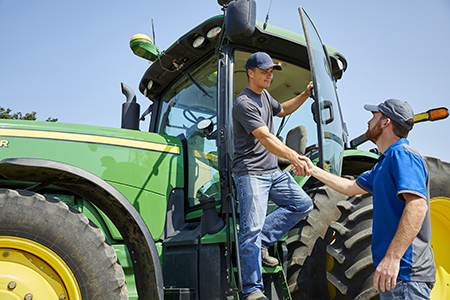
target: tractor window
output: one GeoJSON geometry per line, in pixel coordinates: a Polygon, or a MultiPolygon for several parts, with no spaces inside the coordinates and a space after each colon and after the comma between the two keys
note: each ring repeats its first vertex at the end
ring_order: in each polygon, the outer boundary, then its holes
{"type": "Polygon", "coordinates": [[[218,169],[217,148],[216,138],[207,138],[204,133],[197,128],[197,124],[203,119],[211,119],[214,126],[213,130],[217,129],[217,61],[216,57],[212,57],[191,70],[185,71],[184,76],[179,77],[177,81],[166,90],[162,96],[160,104],[158,124],[158,133],[174,136],[182,135],[186,138],[187,144],[188,171],[186,184],[188,193],[188,202],[191,207],[199,204],[198,199],[204,197],[212,197],[220,201],[220,189],[218,169]]]}

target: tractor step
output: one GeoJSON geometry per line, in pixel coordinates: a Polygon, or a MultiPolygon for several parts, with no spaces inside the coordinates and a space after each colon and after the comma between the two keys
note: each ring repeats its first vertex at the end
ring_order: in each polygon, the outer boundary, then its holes
{"type": "Polygon", "coordinates": [[[266,294],[269,298],[270,299],[276,299],[274,295],[280,295],[281,291],[284,300],[292,300],[289,290],[284,270],[281,266],[278,266],[273,268],[267,267],[263,267],[262,274],[263,272],[263,277],[266,294]],[[268,294],[270,294],[270,298],[268,294]]]}
{"type": "MultiPolygon", "coordinates": [[[[265,294],[271,299],[275,299],[292,300],[289,290],[284,270],[281,266],[274,267],[272,268],[263,266],[262,271],[265,290],[265,294]]],[[[233,268],[234,272],[238,272],[236,268],[233,268]]]]}
{"type": "Polygon", "coordinates": [[[195,298],[195,291],[188,288],[179,288],[165,287],[164,290],[164,299],[167,300],[194,300],[195,298]]]}

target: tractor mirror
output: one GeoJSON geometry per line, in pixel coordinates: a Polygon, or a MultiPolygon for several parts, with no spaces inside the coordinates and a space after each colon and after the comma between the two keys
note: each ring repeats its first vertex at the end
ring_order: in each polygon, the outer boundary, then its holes
{"type": "Polygon", "coordinates": [[[246,38],[252,35],[255,29],[256,25],[256,0],[235,0],[230,2],[227,8],[226,15],[225,33],[230,41],[236,41],[241,39],[246,38]]]}

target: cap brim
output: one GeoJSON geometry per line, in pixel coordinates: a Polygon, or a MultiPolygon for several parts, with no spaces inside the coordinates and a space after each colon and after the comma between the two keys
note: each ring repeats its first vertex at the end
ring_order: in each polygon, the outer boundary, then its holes
{"type": "Polygon", "coordinates": [[[366,104],[365,106],[364,104],[364,109],[368,111],[375,112],[379,112],[379,109],[377,105],[370,105],[366,104]]]}
{"type": "Polygon", "coordinates": [[[276,64],[266,64],[268,65],[263,65],[259,67],[258,68],[262,70],[267,70],[271,68],[273,68],[277,70],[282,70],[282,67],[280,65],[276,64]]]}

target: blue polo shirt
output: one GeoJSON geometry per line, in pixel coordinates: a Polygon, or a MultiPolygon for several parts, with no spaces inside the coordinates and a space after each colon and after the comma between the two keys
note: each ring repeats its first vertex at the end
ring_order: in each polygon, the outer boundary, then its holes
{"type": "MultiPolygon", "coordinates": [[[[428,206],[430,206],[429,195],[429,184],[425,162],[416,150],[409,146],[408,140],[400,139],[386,150],[380,157],[374,168],[358,177],[357,184],[366,191],[373,193],[373,224],[372,247],[373,263],[377,266],[385,255],[398,227],[405,205],[403,193],[409,193],[417,195],[427,200],[428,206]]],[[[431,237],[430,210],[428,209],[422,228],[401,259],[398,280],[409,281],[434,282],[436,272],[433,255],[430,243],[431,237]]]]}

